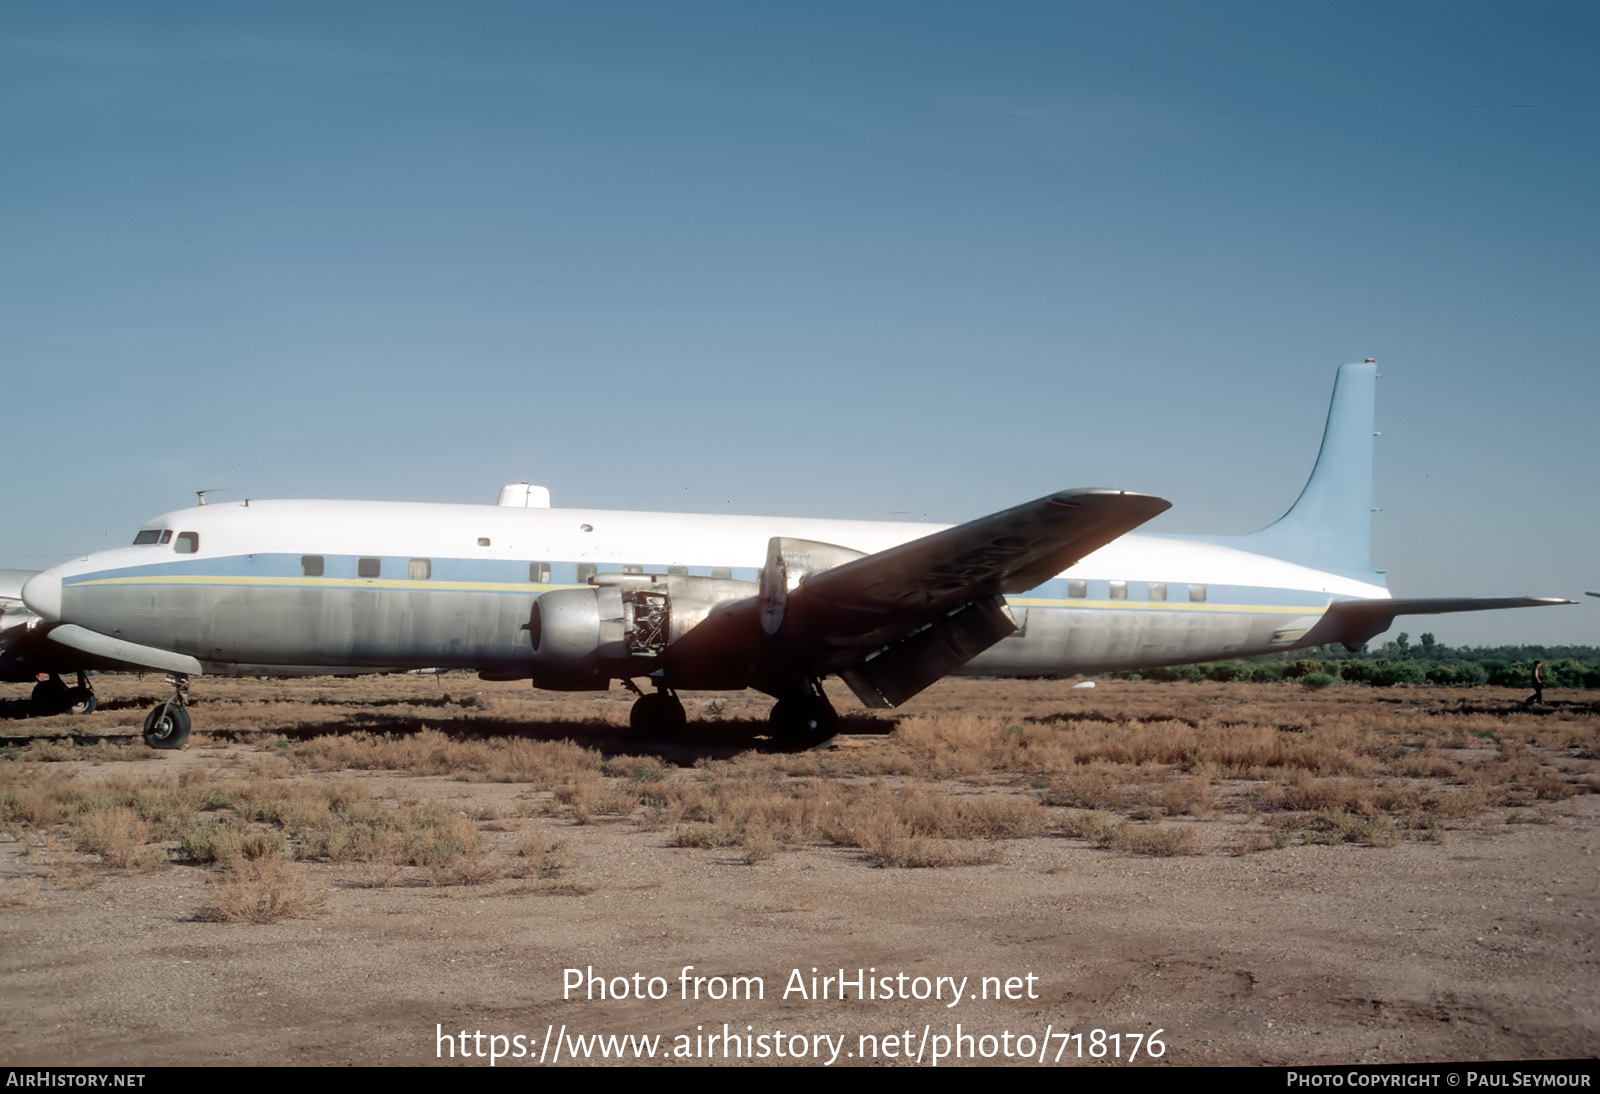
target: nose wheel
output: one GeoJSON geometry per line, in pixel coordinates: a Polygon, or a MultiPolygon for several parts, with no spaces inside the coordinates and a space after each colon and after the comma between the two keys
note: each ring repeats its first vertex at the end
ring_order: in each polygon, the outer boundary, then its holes
{"type": "Polygon", "coordinates": [[[152,749],[171,750],[181,749],[188,738],[191,728],[191,720],[186,705],[187,700],[188,680],[186,676],[176,675],[167,677],[174,688],[174,696],[153,708],[144,720],[143,742],[152,749]]]}

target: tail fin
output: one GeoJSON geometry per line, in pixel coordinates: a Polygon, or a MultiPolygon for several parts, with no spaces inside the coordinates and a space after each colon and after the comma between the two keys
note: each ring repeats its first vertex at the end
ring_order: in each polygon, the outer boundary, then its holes
{"type": "Polygon", "coordinates": [[[1296,502],[1281,519],[1255,533],[1229,538],[1230,546],[1347,576],[1371,579],[1371,524],[1376,381],[1376,365],[1370,361],[1343,365],[1338,371],[1320,450],[1309,479],[1296,502]]]}

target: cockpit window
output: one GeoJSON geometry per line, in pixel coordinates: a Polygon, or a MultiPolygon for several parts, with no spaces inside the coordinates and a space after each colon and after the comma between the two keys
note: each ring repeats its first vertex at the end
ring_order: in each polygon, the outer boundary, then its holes
{"type": "Polygon", "coordinates": [[[146,529],[138,531],[132,545],[145,545],[158,543],[161,535],[161,530],[157,529],[146,529]]]}
{"type": "Polygon", "coordinates": [[[179,533],[173,547],[177,553],[195,553],[198,549],[198,533],[187,531],[179,533]]]}
{"type": "Polygon", "coordinates": [[[164,545],[170,542],[172,537],[172,530],[168,529],[166,530],[162,530],[158,543],[164,545]]]}

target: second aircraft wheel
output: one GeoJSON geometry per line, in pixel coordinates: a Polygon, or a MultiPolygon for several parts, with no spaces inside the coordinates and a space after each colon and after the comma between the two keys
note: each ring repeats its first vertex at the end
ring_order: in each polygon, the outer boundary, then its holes
{"type": "Polygon", "coordinates": [[[799,750],[815,748],[825,744],[837,734],[838,715],[825,700],[812,696],[781,699],[773,708],[769,718],[773,739],[784,748],[799,750]]]}
{"type": "Polygon", "coordinates": [[[630,726],[634,731],[664,734],[678,734],[686,728],[687,720],[683,705],[676,696],[660,692],[643,695],[636,700],[630,711],[630,726]]]}

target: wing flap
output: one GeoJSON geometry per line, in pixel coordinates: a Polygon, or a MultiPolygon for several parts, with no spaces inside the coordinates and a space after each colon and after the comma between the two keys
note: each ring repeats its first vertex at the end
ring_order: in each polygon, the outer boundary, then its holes
{"type": "Polygon", "coordinates": [[[839,675],[866,707],[885,708],[897,706],[1015,631],[1017,626],[997,598],[963,605],[957,611],[900,639],[872,655],[859,665],[843,668],[839,675]]]}

